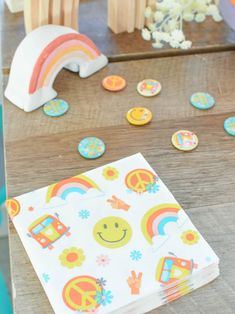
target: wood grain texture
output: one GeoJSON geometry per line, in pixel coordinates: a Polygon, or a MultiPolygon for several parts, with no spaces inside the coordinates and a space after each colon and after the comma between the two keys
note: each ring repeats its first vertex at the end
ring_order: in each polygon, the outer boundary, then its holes
{"type": "MultiPolygon", "coordinates": [[[[186,37],[193,41],[193,48],[187,51],[174,49],[167,47],[160,49],[155,49],[151,47],[151,42],[145,41],[141,38],[141,33],[137,30],[131,34],[125,33],[116,35],[107,27],[107,0],[81,0],[79,8],[79,28],[80,32],[86,34],[94,41],[104,54],[108,56],[112,61],[123,60],[138,59],[148,57],[156,57],[170,55],[178,55],[209,51],[235,49],[235,35],[223,22],[219,23],[215,23],[209,18],[203,24],[189,23],[185,23],[185,31],[186,37]]],[[[0,7],[3,22],[1,26],[3,45],[3,67],[9,68],[15,50],[18,45],[25,35],[24,28],[23,13],[11,14],[2,1],[0,7]]]]}
{"type": "Polygon", "coordinates": [[[39,17],[39,21],[37,26],[36,24],[36,27],[43,26],[41,25],[49,24],[49,9],[50,7],[49,2],[51,1],[47,0],[44,0],[39,2],[39,5],[36,11],[37,14],[38,12],[39,17]]]}
{"type": "Polygon", "coordinates": [[[25,0],[24,8],[24,12],[25,28],[27,33],[40,26],[48,24],[56,24],[63,25],[74,28],[76,31],[78,28],[78,12],[79,0],[39,0],[35,1],[29,0],[25,0]]]}
{"type": "MultiPolygon", "coordinates": [[[[70,113],[58,119],[48,119],[40,109],[29,115],[5,102],[6,155],[8,192],[10,197],[41,187],[140,151],[148,160],[190,216],[196,225],[212,246],[221,259],[221,277],[207,286],[179,300],[152,312],[163,314],[173,313],[182,314],[191,313],[220,314],[222,309],[224,314],[232,314],[235,310],[235,289],[233,267],[235,259],[235,138],[228,135],[223,131],[223,121],[228,116],[235,115],[233,82],[235,67],[234,63],[235,52],[179,57],[151,60],[115,63],[88,79],[79,81],[73,74],[63,71],[58,77],[56,85],[60,90],[60,95],[71,103],[70,113]],[[78,143],[83,137],[92,134],[103,139],[107,145],[107,150],[104,156],[98,160],[88,161],[79,156],[76,149],[78,143]],[[200,143],[197,149],[190,153],[179,152],[171,146],[171,134],[178,129],[190,129],[198,135],[200,143]],[[135,127],[128,124],[124,116],[128,108],[134,104],[146,105],[155,113],[152,123],[144,127],[135,127]],[[158,77],[163,85],[162,94],[152,99],[145,99],[135,92],[136,82],[144,77],[158,77]],[[209,111],[199,111],[189,105],[188,97],[195,90],[209,90],[215,97],[217,105],[209,111]],[[127,89],[120,93],[107,93],[100,86],[101,77],[109,73],[118,73],[125,76],[128,83],[127,89]]],[[[13,282],[17,297],[14,301],[16,313],[37,314],[44,312],[50,314],[52,310],[19,240],[14,228],[11,223],[10,228],[10,239],[13,282]]]]}
{"type": "Polygon", "coordinates": [[[73,0],[73,8],[74,8],[72,12],[72,18],[71,20],[72,24],[71,22],[72,28],[74,28],[75,30],[79,30],[79,26],[78,28],[79,22],[78,24],[79,18],[79,2],[81,1],[77,0],[73,0]]]}
{"type": "Polygon", "coordinates": [[[62,10],[61,12],[62,2],[64,0],[59,0],[55,1],[50,1],[50,18],[51,24],[60,24],[62,21],[62,10]],[[53,15],[52,13],[53,11],[53,15]]]}
{"type": "MultiPolygon", "coordinates": [[[[69,113],[58,119],[51,119],[43,114],[41,109],[29,114],[23,112],[5,100],[4,107],[8,193],[10,197],[41,187],[140,151],[154,168],[187,212],[192,220],[211,245],[221,259],[221,276],[212,283],[166,306],[150,312],[156,314],[199,314],[235,314],[235,277],[234,273],[235,249],[235,138],[226,134],[223,129],[223,121],[227,117],[235,114],[234,98],[235,52],[227,52],[113,63],[87,80],[80,79],[77,75],[64,70],[58,76],[54,87],[59,92],[58,96],[68,101],[70,105],[69,113]],[[76,150],[77,144],[86,135],[94,135],[102,138],[107,143],[107,150],[104,156],[98,160],[88,161],[79,156],[76,150]],[[170,139],[173,132],[183,128],[188,128],[197,134],[200,142],[198,148],[190,153],[179,152],[172,147],[170,139]],[[131,106],[147,106],[155,114],[152,123],[143,127],[135,127],[128,124],[124,115],[131,106]],[[159,96],[149,99],[141,97],[136,91],[137,82],[147,77],[156,78],[163,84],[163,90],[159,96]],[[188,98],[194,91],[208,91],[216,98],[216,106],[208,111],[200,111],[189,105],[188,98]],[[128,84],[126,89],[119,93],[110,93],[103,90],[100,84],[102,78],[110,73],[122,75],[127,79],[128,84]]],[[[106,23],[106,0],[82,0],[80,8],[80,31],[90,36],[104,53],[110,56],[113,61],[177,54],[233,49],[235,45],[229,44],[230,32],[224,24],[216,24],[209,20],[201,25],[188,24],[186,31],[189,38],[194,38],[194,48],[188,52],[165,49],[153,50],[150,43],[142,40],[139,33],[114,35],[108,30],[106,23]]],[[[50,305],[11,222],[10,224],[10,247],[12,279],[16,294],[14,301],[15,314],[53,314],[50,305]]],[[[3,65],[7,72],[14,50],[24,35],[22,14],[10,15],[5,8],[1,30],[4,35],[3,40],[3,65]]]]}
{"type": "MultiPolygon", "coordinates": [[[[224,314],[233,314],[235,309],[235,289],[233,267],[235,260],[235,234],[234,230],[235,220],[235,143],[234,138],[226,134],[222,127],[226,115],[221,114],[185,119],[179,119],[154,122],[144,127],[134,127],[127,124],[109,128],[93,129],[81,132],[73,131],[44,136],[36,136],[19,141],[8,142],[6,146],[7,173],[9,196],[17,195],[93,168],[140,151],[150,163],[170,189],[192,219],[192,220],[212,246],[221,259],[221,274],[220,278],[204,288],[169,305],[155,311],[151,313],[216,313],[220,314],[222,308],[224,314]],[[77,143],[84,137],[93,134],[104,140],[107,146],[107,151],[102,158],[92,161],[86,160],[79,156],[76,150],[77,143]],[[200,142],[199,146],[195,151],[188,153],[179,152],[172,147],[170,139],[173,132],[182,127],[191,129],[198,135],[200,142]],[[225,291],[229,290],[229,296],[225,291]]],[[[15,308],[17,313],[30,313],[39,314],[42,310],[46,313],[52,313],[49,304],[23,249],[19,241],[14,228],[11,223],[10,234],[10,239],[12,266],[12,275],[17,297],[14,301],[15,308]],[[27,280],[27,286],[21,284],[27,280]],[[27,298],[27,309],[24,305],[27,298]],[[30,294],[30,300],[26,296],[30,294]]]]}
{"type": "MultiPolygon", "coordinates": [[[[122,24],[118,19],[118,15],[120,15],[120,12],[118,12],[118,8],[120,7],[120,3],[118,1],[114,0],[107,0],[107,24],[110,29],[116,34],[121,32],[125,30],[125,25],[122,24]]],[[[122,0],[121,0],[122,2],[124,1],[122,0]]]]}
{"type": "Polygon", "coordinates": [[[125,114],[132,106],[146,106],[154,113],[154,121],[179,118],[190,118],[194,116],[214,115],[218,113],[227,113],[234,110],[235,91],[234,87],[235,67],[235,52],[224,52],[226,53],[205,54],[168,58],[114,63],[87,79],[80,79],[78,75],[65,70],[61,71],[54,85],[59,97],[66,100],[70,105],[70,111],[61,119],[54,119],[44,115],[41,108],[31,113],[26,113],[5,100],[5,121],[11,121],[12,116],[17,123],[7,123],[5,132],[7,139],[18,140],[37,135],[53,134],[62,131],[82,130],[88,128],[119,125],[125,123],[125,114]],[[198,91],[205,91],[210,93],[215,97],[217,104],[213,109],[206,111],[198,110],[188,104],[191,94],[198,91]],[[146,78],[156,78],[162,83],[162,91],[160,95],[150,98],[143,97],[136,92],[137,83],[146,78]],[[102,89],[101,80],[108,74],[119,74],[127,79],[127,88],[119,93],[112,93],[102,89]]]}
{"type": "Polygon", "coordinates": [[[146,0],[107,0],[107,9],[108,15],[107,19],[109,28],[116,34],[124,32],[132,33],[135,29],[136,26],[139,29],[143,28],[144,24],[144,13],[146,5],[146,0]]]}
{"type": "MultiPolygon", "coordinates": [[[[25,0],[24,3],[24,23],[26,32],[29,32],[37,26],[35,25],[38,25],[40,16],[38,13],[39,9],[38,2],[33,1],[29,0],[25,0]]],[[[17,13],[20,15],[21,15],[21,13],[17,13]]]]}
{"type": "Polygon", "coordinates": [[[144,26],[145,17],[144,16],[142,12],[144,12],[144,9],[145,11],[147,1],[145,0],[137,0],[136,3],[136,17],[135,26],[136,28],[141,30],[144,26]]]}
{"type": "MultiPolygon", "coordinates": [[[[123,125],[86,130],[64,131],[43,136],[34,136],[20,140],[6,141],[7,184],[10,197],[32,190],[91,169],[104,164],[138,152],[142,152],[146,156],[170,189],[174,190],[174,194],[181,204],[186,208],[196,207],[227,202],[235,202],[235,154],[235,142],[234,137],[228,135],[223,129],[223,122],[228,114],[218,114],[184,119],[179,119],[152,122],[144,127],[133,127],[125,121],[123,125]],[[107,152],[104,157],[94,161],[85,160],[77,154],[77,145],[81,139],[92,134],[103,139],[107,146],[107,152]],[[171,136],[177,129],[188,129],[193,131],[199,136],[199,146],[193,153],[182,153],[172,147],[171,136]],[[219,170],[223,168],[223,173],[219,170]]],[[[231,115],[235,113],[235,108],[231,115]]]]}
{"type": "Polygon", "coordinates": [[[127,22],[127,32],[130,33],[134,31],[135,27],[136,15],[136,11],[137,1],[130,0],[126,0],[126,4],[127,22]]]}

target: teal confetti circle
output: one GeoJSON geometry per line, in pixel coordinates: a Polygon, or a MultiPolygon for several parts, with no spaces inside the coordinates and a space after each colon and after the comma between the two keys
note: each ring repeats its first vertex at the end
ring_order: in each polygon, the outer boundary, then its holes
{"type": "Polygon", "coordinates": [[[96,137],[85,137],[78,145],[78,151],[82,157],[86,158],[87,159],[95,159],[101,157],[104,153],[106,149],[106,147],[103,141],[100,139],[96,137]]]}
{"type": "Polygon", "coordinates": [[[233,136],[235,136],[235,115],[234,117],[230,117],[225,120],[224,123],[224,128],[227,133],[233,136]]]}
{"type": "Polygon", "coordinates": [[[63,115],[67,112],[69,108],[69,104],[65,101],[62,99],[57,99],[59,98],[55,99],[54,99],[44,104],[43,109],[44,113],[49,116],[54,117],[58,117],[63,115]]]}
{"type": "Polygon", "coordinates": [[[198,93],[194,93],[190,98],[190,101],[191,105],[198,109],[205,110],[212,108],[215,104],[215,100],[210,94],[202,92],[196,92],[198,93]]]}

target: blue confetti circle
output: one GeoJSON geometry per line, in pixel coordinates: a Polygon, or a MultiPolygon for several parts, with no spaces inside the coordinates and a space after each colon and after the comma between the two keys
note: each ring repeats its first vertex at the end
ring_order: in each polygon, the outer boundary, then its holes
{"type": "Polygon", "coordinates": [[[225,120],[224,123],[224,128],[227,133],[233,136],[235,136],[235,115],[234,117],[230,117],[225,120]]]}
{"type": "Polygon", "coordinates": [[[56,98],[58,99],[54,99],[44,104],[43,109],[44,113],[49,116],[56,117],[64,115],[68,110],[69,109],[69,105],[66,101],[56,98]]]}
{"type": "Polygon", "coordinates": [[[194,93],[190,98],[191,105],[198,109],[205,110],[212,108],[215,104],[215,100],[210,94],[202,92],[197,92],[199,93],[194,93]]]}
{"type": "Polygon", "coordinates": [[[78,145],[78,151],[82,157],[86,158],[87,159],[95,159],[101,157],[104,153],[106,149],[106,147],[103,141],[100,139],[96,137],[86,137],[88,138],[84,138],[78,145]]]}

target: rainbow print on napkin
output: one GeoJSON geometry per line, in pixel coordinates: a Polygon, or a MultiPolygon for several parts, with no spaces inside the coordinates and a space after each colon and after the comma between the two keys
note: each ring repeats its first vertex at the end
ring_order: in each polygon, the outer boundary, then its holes
{"type": "Polygon", "coordinates": [[[219,259],[159,177],[140,153],[104,166],[23,195],[7,200],[8,211],[42,285],[56,314],[91,313],[143,313],[172,301],[202,286],[219,276],[219,259]]]}

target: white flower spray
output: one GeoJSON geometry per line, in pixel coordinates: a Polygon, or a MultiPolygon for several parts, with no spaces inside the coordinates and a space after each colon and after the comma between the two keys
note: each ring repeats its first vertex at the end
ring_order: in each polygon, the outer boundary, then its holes
{"type": "Polygon", "coordinates": [[[152,47],[157,48],[163,48],[164,43],[168,43],[173,48],[189,49],[192,45],[191,41],[186,39],[183,30],[183,22],[190,22],[194,21],[198,23],[204,22],[207,16],[211,16],[215,22],[223,21],[218,8],[219,0],[156,0],[156,7],[157,11],[155,12],[149,7],[146,8],[144,17],[153,19],[154,23],[149,24],[148,27],[142,30],[142,35],[143,39],[149,41],[153,39],[152,47]]]}

